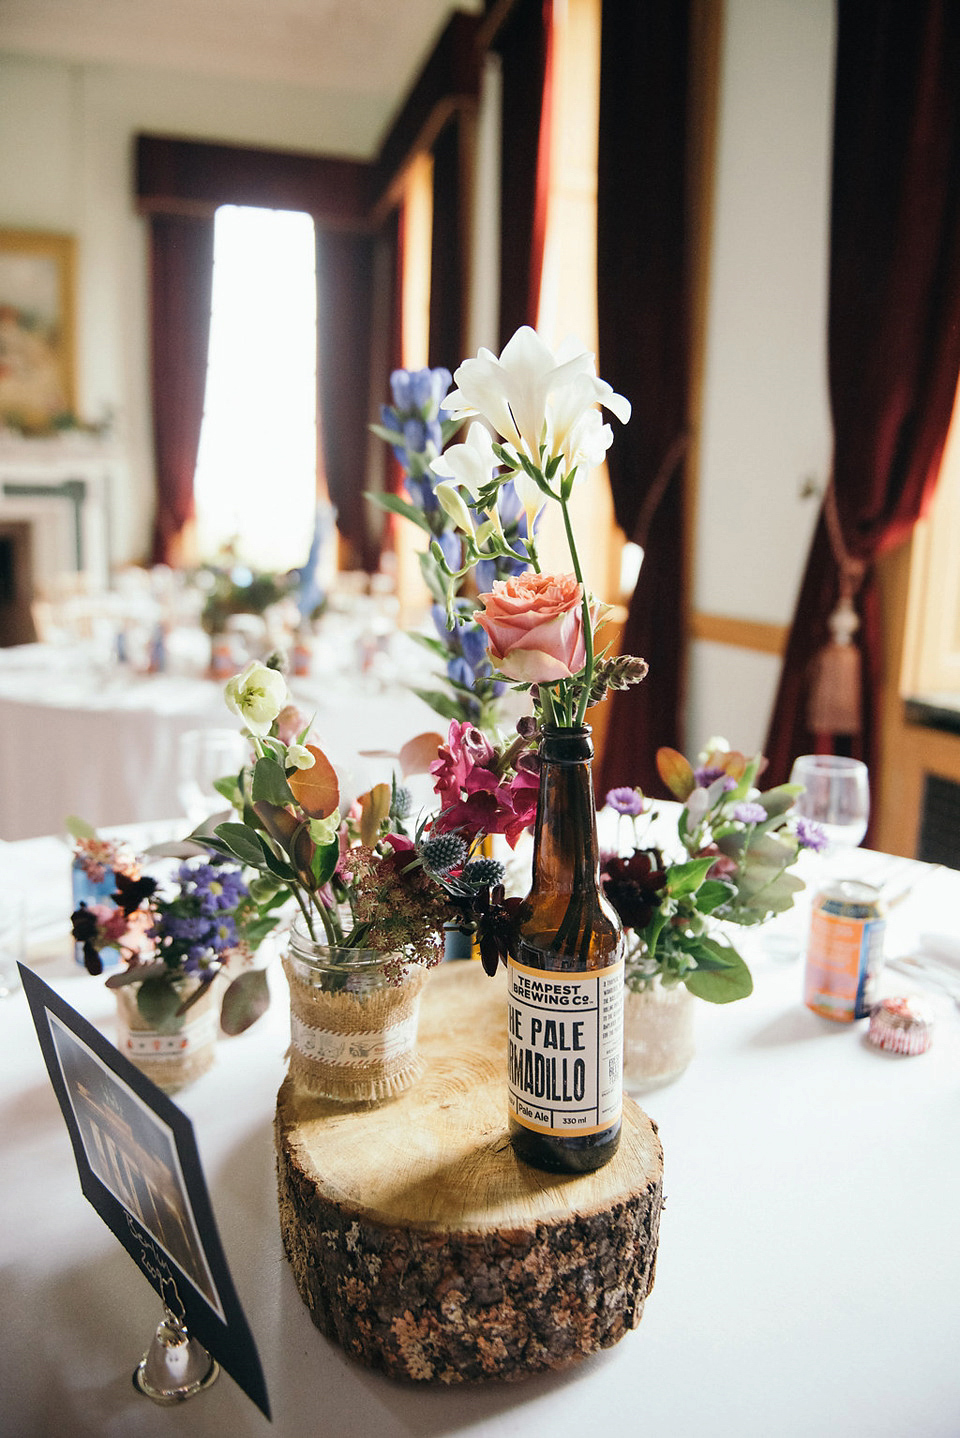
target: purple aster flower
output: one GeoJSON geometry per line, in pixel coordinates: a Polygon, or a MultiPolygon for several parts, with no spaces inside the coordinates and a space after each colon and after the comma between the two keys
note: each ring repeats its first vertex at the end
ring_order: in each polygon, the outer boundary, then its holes
{"type": "Polygon", "coordinates": [[[729,791],[736,788],[737,781],[723,769],[719,767],[704,767],[694,770],[694,777],[698,786],[702,788],[708,788],[711,784],[725,777],[726,781],[723,786],[724,791],[729,791]]]}
{"type": "Polygon", "coordinates": [[[733,817],[740,822],[747,824],[754,824],[764,822],[768,817],[767,812],[761,804],[751,801],[743,801],[733,806],[733,817]]]}
{"type": "Polygon", "coordinates": [[[828,839],[822,828],[816,823],[799,816],[796,820],[796,835],[801,847],[806,848],[818,853],[824,851],[828,845],[828,839]]]}
{"type": "Polygon", "coordinates": [[[636,788],[621,787],[609,790],[605,797],[605,803],[621,815],[637,817],[644,812],[645,801],[642,792],[636,788]]]}
{"type": "Polygon", "coordinates": [[[225,950],[235,946],[237,941],[236,927],[232,915],[223,914],[219,916],[210,939],[210,945],[216,953],[221,953],[225,950]]]}

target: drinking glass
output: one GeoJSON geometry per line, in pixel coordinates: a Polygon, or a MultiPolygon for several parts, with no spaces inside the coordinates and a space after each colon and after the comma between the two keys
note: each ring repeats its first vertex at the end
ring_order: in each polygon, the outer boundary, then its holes
{"type": "Polygon", "coordinates": [[[823,755],[805,755],[797,758],[791,771],[791,783],[803,786],[803,792],[795,799],[794,812],[818,825],[824,833],[827,843],[825,851],[827,858],[843,853],[860,845],[866,833],[870,807],[868,769],[862,761],[841,756],[823,755]]]}
{"type": "Polygon", "coordinates": [[[180,737],[178,747],[178,773],[177,794],[184,811],[194,828],[215,814],[229,808],[227,801],[213,786],[216,780],[238,772],[250,757],[249,743],[237,729],[218,728],[186,730],[180,737]]]}

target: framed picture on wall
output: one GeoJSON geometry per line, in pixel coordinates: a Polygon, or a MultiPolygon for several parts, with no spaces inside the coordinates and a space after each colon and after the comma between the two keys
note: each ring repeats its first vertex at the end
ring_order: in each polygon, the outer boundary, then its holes
{"type": "Polygon", "coordinates": [[[74,278],[75,244],[72,236],[0,229],[0,425],[32,435],[49,433],[73,420],[75,408],[74,347],[74,278]]]}

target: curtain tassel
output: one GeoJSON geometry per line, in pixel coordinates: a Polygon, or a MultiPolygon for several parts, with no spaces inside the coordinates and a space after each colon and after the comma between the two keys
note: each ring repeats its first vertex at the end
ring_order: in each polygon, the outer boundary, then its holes
{"type": "Polygon", "coordinates": [[[811,683],[807,707],[807,722],[810,732],[819,735],[854,735],[861,731],[861,706],[862,678],[860,650],[853,640],[860,623],[851,598],[847,593],[839,600],[828,622],[832,640],[814,657],[811,669],[811,683]]]}

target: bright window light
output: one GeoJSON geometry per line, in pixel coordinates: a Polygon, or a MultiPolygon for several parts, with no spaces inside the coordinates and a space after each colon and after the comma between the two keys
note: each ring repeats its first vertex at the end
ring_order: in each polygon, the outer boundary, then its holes
{"type": "Polygon", "coordinates": [[[314,223],[306,213],[225,206],[216,212],[211,330],[204,410],[195,481],[197,547],[200,559],[213,560],[226,544],[233,543],[238,557],[254,569],[281,572],[305,563],[313,531],[316,500],[316,302],[314,223]]]}

